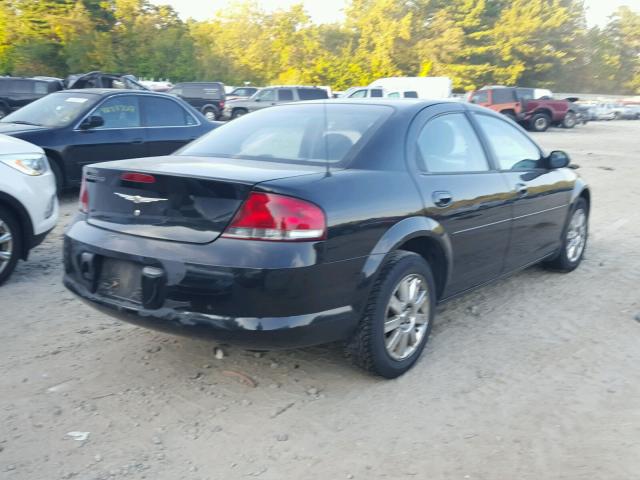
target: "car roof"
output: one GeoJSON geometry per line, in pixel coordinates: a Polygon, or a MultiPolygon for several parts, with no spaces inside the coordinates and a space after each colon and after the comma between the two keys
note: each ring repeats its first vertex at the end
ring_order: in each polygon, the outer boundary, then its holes
{"type": "Polygon", "coordinates": [[[158,96],[163,96],[171,98],[175,98],[174,96],[161,92],[156,92],[148,90],[129,89],[105,88],[88,88],[84,89],[71,89],[63,90],[54,93],[70,93],[81,94],[81,93],[97,95],[106,97],[107,96],[121,94],[138,94],[158,96]]]}

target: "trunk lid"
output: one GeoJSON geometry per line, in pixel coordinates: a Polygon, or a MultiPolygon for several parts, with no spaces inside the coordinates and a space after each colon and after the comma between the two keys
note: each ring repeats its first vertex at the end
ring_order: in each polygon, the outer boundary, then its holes
{"type": "Polygon", "coordinates": [[[101,228],[142,237],[200,244],[212,242],[221,234],[253,187],[260,182],[315,173],[322,169],[316,166],[307,166],[280,164],[272,162],[173,156],[119,161],[91,165],[85,169],[86,185],[89,198],[88,223],[101,228]]]}

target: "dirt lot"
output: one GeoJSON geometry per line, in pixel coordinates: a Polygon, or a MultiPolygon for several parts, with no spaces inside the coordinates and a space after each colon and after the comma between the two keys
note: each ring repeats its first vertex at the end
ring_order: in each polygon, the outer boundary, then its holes
{"type": "Polygon", "coordinates": [[[359,479],[390,478],[519,480],[564,479],[632,480],[640,478],[640,154],[640,122],[602,122],[569,131],[558,129],[537,136],[545,147],[569,150],[593,190],[592,234],[584,264],[572,275],[553,274],[536,267],[442,307],[424,357],[410,373],[393,382],[373,378],[348,365],[337,346],[260,355],[225,346],[225,358],[217,359],[211,343],[165,335],[116,322],[75,300],[61,285],[61,236],[76,207],[73,195],[65,197],[60,226],[0,291],[0,479],[231,479],[249,477],[268,479],[359,479]]]}

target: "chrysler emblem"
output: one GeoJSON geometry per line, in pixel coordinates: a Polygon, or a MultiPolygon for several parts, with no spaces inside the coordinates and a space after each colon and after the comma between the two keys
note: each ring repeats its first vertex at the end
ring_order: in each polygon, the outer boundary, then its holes
{"type": "Polygon", "coordinates": [[[163,198],[143,197],[136,195],[130,195],[114,192],[115,195],[132,202],[135,204],[148,203],[166,201],[169,199],[163,198]]]}

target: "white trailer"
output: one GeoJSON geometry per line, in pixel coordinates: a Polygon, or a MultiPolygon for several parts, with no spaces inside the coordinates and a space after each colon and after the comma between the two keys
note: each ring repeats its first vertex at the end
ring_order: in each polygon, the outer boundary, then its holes
{"type": "Polygon", "coordinates": [[[450,98],[452,93],[452,80],[448,77],[390,77],[376,80],[369,85],[369,88],[380,88],[384,90],[386,96],[405,98],[420,98],[431,99],[450,98]]]}

